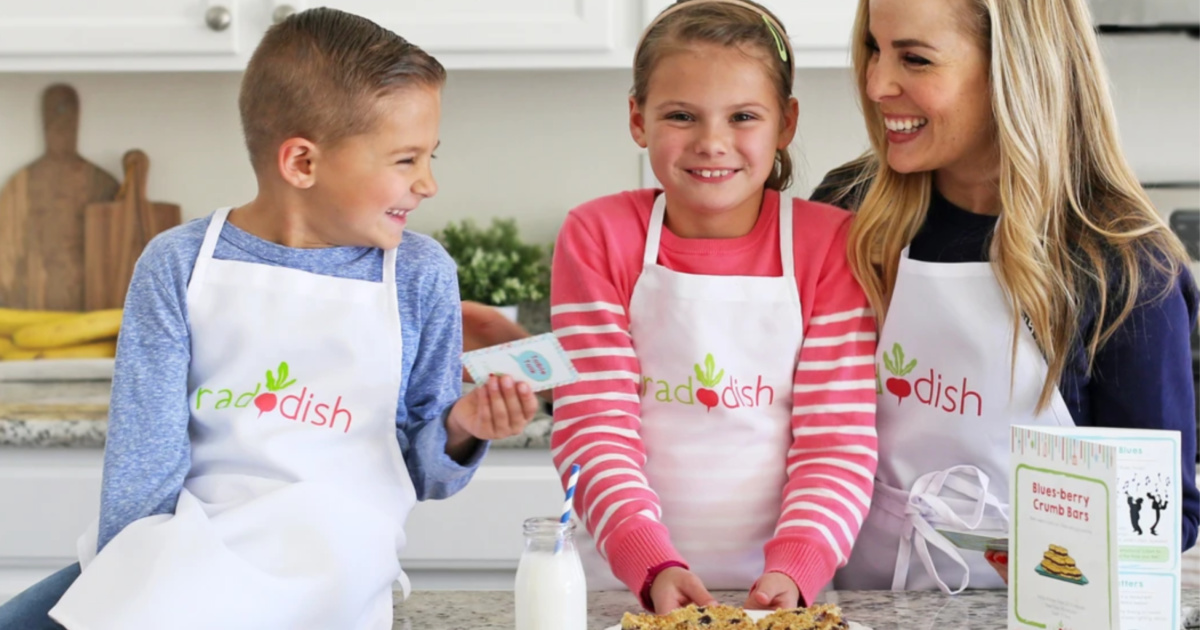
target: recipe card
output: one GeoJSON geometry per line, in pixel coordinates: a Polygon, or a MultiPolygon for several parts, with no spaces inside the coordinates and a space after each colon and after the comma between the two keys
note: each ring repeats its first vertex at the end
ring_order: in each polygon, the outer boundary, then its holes
{"type": "Polygon", "coordinates": [[[475,383],[483,384],[490,375],[508,375],[517,381],[528,383],[535,392],[578,381],[578,374],[553,332],[539,335],[466,353],[462,357],[463,364],[475,383]]]}
{"type": "Polygon", "coordinates": [[[1173,630],[1178,627],[1180,562],[1180,439],[1179,432],[1093,428],[1012,427],[1011,503],[1012,533],[1009,560],[1009,627],[1060,630],[1103,628],[1127,630],[1173,630]]]}

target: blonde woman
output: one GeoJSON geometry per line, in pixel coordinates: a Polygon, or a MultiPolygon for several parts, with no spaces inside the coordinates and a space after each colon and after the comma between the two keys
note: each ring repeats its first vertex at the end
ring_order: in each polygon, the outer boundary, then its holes
{"type": "Polygon", "coordinates": [[[1121,152],[1103,66],[1084,0],[860,0],[853,50],[860,97],[874,151],[829,175],[813,197],[858,210],[848,245],[851,264],[882,323],[877,356],[879,460],[873,504],[849,562],[834,581],[839,589],[960,589],[1001,587],[1008,558],[958,550],[933,530],[939,527],[1007,529],[1009,427],[1014,424],[1111,426],[1177,430],[1182,433],[1183,525],[1158,534],[1180,536],[1183,550],[1195,544],[1199,505],[1194,476],[1196,437],[1188,335],[1197,315],[1197,295],[1182,246],[1152,208],[1121,152]]]}

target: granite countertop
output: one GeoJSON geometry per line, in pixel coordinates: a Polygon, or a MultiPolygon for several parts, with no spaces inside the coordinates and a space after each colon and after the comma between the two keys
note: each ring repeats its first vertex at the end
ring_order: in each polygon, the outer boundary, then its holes
{"type": "MultiPolygon", "coordinates": [[[[87,381],[0,382],[0,446],[98,448],[103,448],[106,436],[108,405],[111,389],[111,380],[87,381]]],[[[492,448],[530,448],[545,449],[549,446],[551,418],[539,413],[522,434],[492,443],[492,448]]]]}
{"type": "MultiPolygon", "coordinates": [[[[847,619],[877,630],[1005,630],[1007,626],[1007,591],[968,591],[956,596],[946,596],[937,591],[892,592],[888,591],[825,592],[820,601],[840,604],[847,619]]],[[[457,591],[417,591],[406,601],[397,603],[394,630],[511,630],[514,626],[513,593],[500,591],[471,592],[457,591]]],[[[604,630],[618,623],[624,611],[640,611],[637,602],[629,592],[590,592],[588,630],[604,630]]],[[[745,592],[719,592],[713,594],[724,603],[741,605],[745,592]]],[[[1184,590],[1184,606],[1196,606],[1200,596],[1200,590],[1184,590]]]]}

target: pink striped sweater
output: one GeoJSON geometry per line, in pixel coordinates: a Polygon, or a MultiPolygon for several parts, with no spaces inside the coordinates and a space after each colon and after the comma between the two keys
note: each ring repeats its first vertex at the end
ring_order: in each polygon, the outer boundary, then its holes
{"type": "MultiPolygon", "coordinates": [[[[575,508],[609,562],[615,576],[639,594],[650,570],[667,562],[685,563],[658,517],[659,501],[642,474],[646,454],[640,436],[639,361],[628,334],[630,298],[641,271],[648,223],[656,190],[640,190],[599,198],[574,209],[565,220],[556,245],[552,278],[552,327],[581,374],[579,382],[556,389],[551,453],[563,480],[574,462],[582,465],[575,508]]],[[[865,297],[845,259],[849,213],[828,206],[797,199],[794,208],[795,267],[804,325],[804,339],[794,379],[792,438],[787,460],[787,483],[775,533],[764,549],[766,571],[779,571],[793,578],[806,602],[810,602],[846,561],[869,507],[877,461],[875,423],[874,322],[865,297]]],[[[658,263],[678,272],[711,275],[779,276],[783,272],[778,242],[779,194],[768,190],[756,225],[748,235],[733,239],[683,239],[664,229],[658,263]]]]}

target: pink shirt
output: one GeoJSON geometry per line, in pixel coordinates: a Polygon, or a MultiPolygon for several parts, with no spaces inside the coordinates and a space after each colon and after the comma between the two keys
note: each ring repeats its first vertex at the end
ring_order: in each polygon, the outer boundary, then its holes
{"type": "MultiPolygon", "coordinates": [[[[551,296],[553,329],[581,374],[579,382],[556,389],[551,453],[561,476],[576,462],[584,467],[576,491],[576,508],[609,561],[615,576],[638,594],[651,569],[668,562],[687,562],[673,547],[668,531],[653,515],[658,514],[658,499],[641,474],[646,454],[640,438],[640,365],[628,332],[630,299],[640,272],[655,190],[639,190],[603,197],[579,206],[568,215],[556,243],[551,296]]],[[[846,242],[850,213],[825,205],[796,199],[794,227],[795,270],[804,326],[804,339],[794,378],[793,437],[787,460],[788,479],[775,536],[765,547],[765,570],[785,573],[797,583],[805,602],[811,602],[848,556],[869,507],[877,458],[874,413],[876,387],[874,370],[875,326],[869,306],[847,263],[846,242]]],[[[779,193],[767,190],[759,217],[750,234],[734,239],[683,239],[664,228],[658,263],[674,271],[708,275],[782,276],[779,246],[779,193]]]]}

